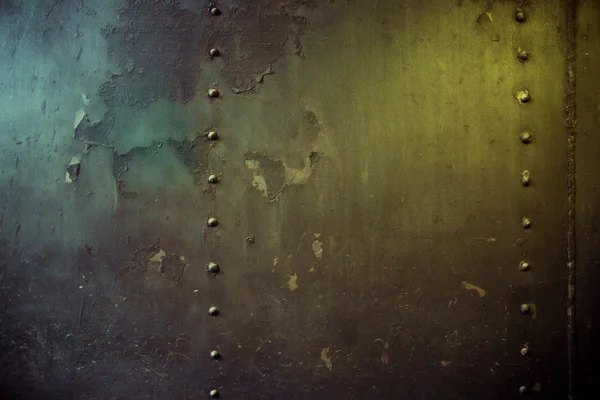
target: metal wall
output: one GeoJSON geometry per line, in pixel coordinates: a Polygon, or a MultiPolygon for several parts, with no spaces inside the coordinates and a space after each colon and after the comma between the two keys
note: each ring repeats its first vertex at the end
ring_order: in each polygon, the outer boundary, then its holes
{"type": "Polygon", "coordinates": [[[594,4],[565,1],[403,1],[343,0],[179,1],[20,1],[2,1],[2,101],[1,284],[0,377],[7,398],[140,399],[206,399],[214,389],[225,399],[507,399],[525,395],[543,399],[565,398],[579,388],[584,399],[594,386],[595,309],[597,176],[598,163],[596,58],[598,10],[594,4]],[[569,323],[574,291],[568,291],[568,263],[577,258],[577,327],[569,323]],[[577,151],[573,145],[575,126],[564,122],[577,111],[577,151]],[[577,160],[577,204],[572,190],[573,161],[577,160]],[[206,270],[210,263],[218,264],[218,274],[206,270]]]}

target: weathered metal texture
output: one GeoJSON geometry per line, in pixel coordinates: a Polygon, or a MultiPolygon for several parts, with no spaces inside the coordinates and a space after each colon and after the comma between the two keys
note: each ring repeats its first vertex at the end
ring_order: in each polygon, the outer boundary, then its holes
{"type": "MultiPolygon", "coordinates": [[[[47,133],[40,142],[4,143],[5,158],[18,157],[2,174],[2,327],[2,374],[5,394],[49,398],[204,398],[216,389],[224,399],[392,398],[415,399],[514,398],[524,385],[530,394],[545,398],[564,398],[567,392],[566,281],[566,141],[563,112],[566,77],[565,1],[527,2],[524,22],[516,22],[517,3],[508,1],[302,1],[218,2],[219,13],[210,11],[208,2],[111,1],[102,9],[90,5],[64,21],[70,1],[41,6],[22,1],[3,17],[18,27],[18,12],[41,21],[42,39],[16,28],[7,33],[41,47],[74,40],[72,57],[95,60],[84,44],[95,43],[109,56],[98,62],[111,73],[78,75],[78,68],[59,85],[20,79],[13,68],[4,79],[14,93],[43,93],[43,117],[31,121],[32,110],[20,114],[2,141],[39,129],[47,133]],[[74,152],[82,157],[77,180],[69,184],[61,179],[74,152]],[[68,115],[54,112],[53,97],[70,99],[68,115]],[[82,20],[88,24],[92,38],[71,35],[82,20]],[[519,311],[523,303],[531,304],[528,315],[519,311]],[[524,259],[531,264],[527,272],[518,267],[524,259]],[[48,153],[43,164],[32,156],[48,153]],[[524,170],[531,180],[523,185],[524,170]]],[[[29,100],[24,94],[13,101],[22,107],[29,100]]],[[[12,57],[26,58],[16,46],[12,57]]]]}
{"type": "Polygon", "coordinates": [[[595,49],[600,38],[600,5],[595,2],[580,2],[578,10],[577,61],[576,75],[577,79],[577,148],[576,152],[577,180],[576,234],[577,240],[577,277],[576,281],[577,333],[577,398],[597,398],[600,394],[599,382],[600,370],[598,363],[600,356],[598,341],[600,337],[600,299],[597,292],[600,282],[599,268],[600,264],[600,197],[598,193],[600,164],[600,138],[597,133],[600,126],[600,91],[599,78],[600,58],[595,49]]]}

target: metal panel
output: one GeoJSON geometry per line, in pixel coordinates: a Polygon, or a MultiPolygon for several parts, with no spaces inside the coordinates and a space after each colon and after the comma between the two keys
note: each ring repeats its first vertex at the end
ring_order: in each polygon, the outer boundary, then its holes
{"type": "Polygon", "coordinates": [[[529,396],[563,399],[568,391],[566,285],[568,208],[564,111],[569,47],[568,1],[495,2],[463,1],[217,1],[112,1],[101,4],[67,1],[2,3],[5,75],[6,133],[2,140],[2,297],[2,379],[6,396],[46,398],[205,398],[215,389],[223,399],[399,398],[421,399],[514,398],[522,386],[529,396]],[[532,304],[527,316],[519,311],[523,303],[532,304]]]}

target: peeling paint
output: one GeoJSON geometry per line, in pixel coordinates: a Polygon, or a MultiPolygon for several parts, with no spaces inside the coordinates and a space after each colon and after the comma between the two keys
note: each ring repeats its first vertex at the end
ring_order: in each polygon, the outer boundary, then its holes
{"type": "Polygon", "coordinates": [[[323,242],[322,242],[317,239],[320,237],[320,233],[314,233],[315,239],[312,244],[312,250],[315,256],[318,260],[321,260],[323,256],[323,242]]]}
{"type": "Polygon", "coordinates": [[[292,292],[298,289],[297,281],[298,277],[297,274],[293,273],[294,274],[290,274],[288,280],[287,284],[290,291],[292,291],[292,292]]]}
{"type": "Polygon", "coordinates": [[[332,369],[332,362],[330,358],[329,359],[329,354],[330,348],[328,347],[324,347],[321,352],[321,359],[324,363],[327,368],[331,371],[332,369]]]}
{"type": "Polygon", "coordinates": [[[261,192],[264,197],[268,199],[268,188],[266,180],[264,176],[260,174],[261,168],[260,163],[255,160],[245,160],[245,163],[248,168],[253,171],[253,175],[252,186],[256,188],[260,192],[261,192]]]}
{"type": "Polygon", "coordinates": [[[486,293],[486,291],[480,287],[477,286],[465,281],[463,281],[462,284],[463,287],[468,290],[474,290],[478,292],[479,297],[485,297],[486,293]]]}
{"type": "Polygon", "coordinates": [[[162,263],[163,261],[166,256],[166,252],[164,250],[160,249],[159,251],[148,259],[149,262],[154,262],[163,264],[162,263]]]}

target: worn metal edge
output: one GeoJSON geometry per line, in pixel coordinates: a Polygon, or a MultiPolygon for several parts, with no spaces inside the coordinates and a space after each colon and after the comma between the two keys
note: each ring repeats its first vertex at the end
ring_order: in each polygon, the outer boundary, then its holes
{"type": "Polygon", "coordinates": [[[575,301],[576,295],[576,197],[576,129],[577,120],[576,95],[576,68],[577,0],[565,0],[566,22],[566,62],[567,78],[565,90],[565,103],[564,107],[567,138],[567,174],[566,178],[568,203],[568,213],[566,237],[567,251],[567,283],[568,291],[566,312],[567,316],[567,346],[568,368],[568,395],[571,400],[575,398],[576,356],[576,305],[575,301]]]}

